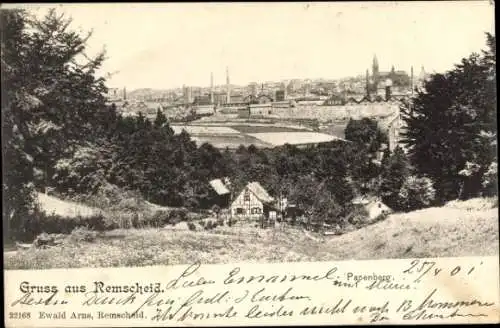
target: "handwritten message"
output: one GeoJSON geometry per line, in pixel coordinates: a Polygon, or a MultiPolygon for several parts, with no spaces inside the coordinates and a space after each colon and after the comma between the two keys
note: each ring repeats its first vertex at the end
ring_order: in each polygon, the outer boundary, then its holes
{"type": "Polygon", "coordinates": [[[168,326],[200,325],[204,326],[285,324],[405,324],[499,322],[499,310],[498,257],[457,258],[305,263],[206,265],[195,263],[189,265],[135,268],[109,268],[5,272],[6,298],[6,324],[10,327],[34,325],[51,327],[56,326],[168,326]]]}

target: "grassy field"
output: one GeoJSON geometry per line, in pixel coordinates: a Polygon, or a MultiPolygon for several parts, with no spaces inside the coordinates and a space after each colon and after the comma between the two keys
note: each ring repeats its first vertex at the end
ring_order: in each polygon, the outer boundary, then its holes
{"type": "Polygon", "coordinates": [[[31,249],[4,254],[4,265],[6,269],[32,269],[86,267],[139,266],[166,264],[184,264],[196,261],[204,263],[310,261],[429,257],[487,255],[498,255],[498,201],[477,199],[465,202],[453,202],[443,207],[426,209],[409,213],[391,215],[385,220],[358,230],[339,236],[327,237],[292,227],[280,227],[262,230],[250,224],[242,224],[230,227],[222,226],[210,231],[190,231],[185,223],[159,229],[144,229],[116,230],[102,233],[92,242],[74,242],[69,235],[65,244],[47,249],[31,249]]]}
{"type": "Polygon", "coordinates": [[[273,146],[260,140],[252,136],[247,135],[243,134],[235,135],[217,135],[196,135],[192,136],[192,140],[194,140],[198,146],[202,145],[204,143],[208,143],[212,145],[216,148],[223,149],[227,148],[232,149],[237,149],[241,145],[247,147],[251,145],[262,148],[270,147],[273,146]]]}
{"type": "Polygon", "coordinates": [[[306,131],[303,129],[296,128],[292,127],[280,126],[267,125],[269,126],[261,125],[234,125],[230,127],[242,133],[261,133],[284,132],[299,132],[306,131]]]}

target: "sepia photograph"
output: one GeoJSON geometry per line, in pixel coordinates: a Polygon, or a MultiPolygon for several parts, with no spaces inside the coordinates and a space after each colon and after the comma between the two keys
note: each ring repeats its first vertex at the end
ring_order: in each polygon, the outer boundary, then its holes
{"type": "Polygon", "coordinates": [[[294,263],[336,261],[491,256],[499,255],[497,143],[496,49],[493,3],[486,1],[425,2],[159,3],[1,4],[2,175],[4,270],[29,270],[162,266],[169,265],[250,263],[294,263]]]}

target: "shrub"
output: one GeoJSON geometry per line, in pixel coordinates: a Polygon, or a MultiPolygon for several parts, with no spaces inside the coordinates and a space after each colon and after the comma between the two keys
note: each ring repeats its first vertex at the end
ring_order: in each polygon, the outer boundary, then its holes
{"type": "Polygon", "coordinates": [[[403,184],[398,195],[399,200],[400,208],[409,211],[430,206],[435,199],[436,192],[435,191],[432,180],[426,177],[410,176],[403,184]]]}
{"type": "Polygon", "coordinates": [[[347,218],[347,223],[348,223],[355,226],[360,227],[364,225],[369,221],[368,217],[369,215],[365,208],[362,206],[356,206],[352,208],[351,209],[350,213],[347,218]]]}
{"type": "Polygon", "coordinates": [[[188,222],[187,225],[188,223],[188,227],[190,231],[196,231],[196,225],[192,222],[188,222]]]}
{"type": "Polygon", "coordinates": [[[91,230],[100,231],[114,229],[115,227],[106,223],[106,219],[102,214],[98,214],[90,216],[63,217],[55,214],[47,214],[38,210],[34,210],[28,217],[22,230],[22,236],[20,236],[21,240],[34,240],[36,236],[40,235],[42,233],[55,234],[53,233],[62,234],[70,234],[76,227],[86,227],[91,230]]]}
{"type": "Polygon", "coordinates": [[[220,226],[224,226],[224,219],[221,218],[217,220],[217,225],[220,226]]]}
{"type": "Polygon", "coordinates": [[[173,224],[172,221],[172,216],[171,212],[164,211],[160,210],[158,210],[152,215],[150,219],[146,219],[145,225],[147,226],[154,227],[160,227],[169,224],[173,224]]]}
{"type": "Polygon", "coordinates": [[[211,221],[206,221],[204,224],[204,229],[206,230],[210,230],[212,225],[211,221]]]}
{"type": "Polygon", "coordinates": [[[201,213],[189,212],[188,211],[186,218],[186,220],[191,221],[199,220],[206,216],[201,213]]]}
{"type": "Polygon", "coordinates": [[[211,220],[208,220],[205,225],[205,230],[211,230],[217,227],[217,223],[211,220]]]}
{"type": "Polygon", "coordinates": [[[496,195],[498,192],[498,170],[497,166],[498,166],[496,162],[492,162],[489,166],[487,171],[484,174],[482,180],[482,185],[484,189],[484,194],[488,196],[496,195]]]}
{"type": "Polygon", "coordinates": [[[218,216],[221,211],[221,209],[219,205],[215,204],[214,204],[211,209],[212,212],[218,217],[218,216]]]}
{"type": "Polygon", "coordinates": [[[83,242],[81,241],[88,242],[93,242],[96,240],[97,236],[97,232],[89,229],[85,227],[77,227],[71,232],[70,237],[71,240],[77,242],[83,242]]]}
{"type": "Polygon", "coordinates": [[[174,209],[170,211],[169,220],[169,224],[175,224],[180,222],[185,221],[188,219],[188,210],[184,208],[179,208],[181,209],[174,209]]]}
{"type": "Polygon", "coordinates": [[[134,221],[134,217],[135,217],[134,213],[128,213],[120,212],[112,211],[114,212],[109,212],[104,219],[105,225],[105,230],[121,229],[125,229],[133,227],[134,221]]]}
{"type": "Polygon", "coordinates": [[[33,241],[33,245],[37,248],[46,248],[50,246],[55,246],[60,245],[64,243],[65,235],[61,234],[49,234],[44,232],[37,236],[35,240],[33,241]]]}

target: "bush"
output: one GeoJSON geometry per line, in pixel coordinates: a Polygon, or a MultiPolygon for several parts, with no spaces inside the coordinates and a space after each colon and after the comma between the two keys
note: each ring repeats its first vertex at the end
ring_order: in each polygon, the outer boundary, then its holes
{"type": "Polygon", "coordinates": [[[171,212],[164,211],[160,210],[157,210],[149,220],[147,219],[145,223],[146,226],[155,227],[161,227],[168,224],[174,224],[173,221],[171,212]]]}
{"type": "Polygon", "coordinates": [[[196,231],[196,225],[192,222],[188,222],[187,225],[188,223],[188,227],[190,231],[196,231]]]}
{"type": "Polygon", "coordinates": [[[221,218],[217,220],[217,225],[220,226],[224,226],[224,219],[221,218]]]}
{"type": "Polygon", "coordinates": [[[496,162],[492,162],[489,166],[487,171],[484,174],[482,180],[482,185],[484,189],[484,195],[489,196],[495,195],[498,194],[498,170],[497,166],[498,166],[496,162]]]}
{"type": "Polygon", "coordinates": [[[188,210],[184,208],[179,208],[181,209],[174,209],[170,211],[169,216],[169,224],[174,224],[185,221],[188,219],[188,210]]]}
{"type": "Polygon", "coordinates": [[[97,232],[89,229],[85,227],[77,227],[71,232],[70,237],[71,240],[77,242],[83,242],[81,241],[88,242],[93,242],[96,240],[97,236],[97,232]]]}
{"type": "Polygon", "coordinates": [[[205,217],[205,215],[201,213],[189,212],[188,211],[186,218],[186,220],[190,221],[194,221],[199,220],[205,217]]]}
{"type": "Polygon", "coordinates": [[[352,208],[351,209],[349,216],[348,214],[347,223],[348,223],[357,227],[360,227],[366,225],[366,224],[369,220],[369,215],[365,208],[361,206],[357,206],[352,208]]]}
{"type": "Polygon", "coordinates": [[[49,234],[44,232],[37,236],[35,240],[33,241],[33,245],[37,248],[47,248],[47,247],[60,245],[64,243],[65,235],[61,234],[49,234]]]}
{"type": "Polygon", "coordinates": [[[134,220],[139,225],[138,219],[136,213],[113,212],[109,212],[104,219],[105,225],[105,230],[122,229],[128,229],[134,227],[134,220]]]}
{"type": "Polygon", "coordinates": [[[409,211],[422,208],[427,207],[431,205],[435,199],[436,193],[433,184],[432,180],[426,177],[410,176],[403,184],[398,195],[400,208],[409,211]]]}
{"type": "Polygon", "coordinates": [[[40,235],[42,233],[55,234],[70,234],[75,228],[82,227],[86,227],[89,229],[97,231],[101,231],[113,229],[114,227],[107,225],[105,217],[101,214],[85,217],[80,216],[72,217],[64,217],[53,214],[47,214],[38,210],[34,210],[29,216],[25,222],[22,231],[22,235],[18,236],[22,240],[34,240],[36,236],[40,235]]]}
{"type": "Polygon", "coordinates": [[[206,230],[210,230],[212,227],[212,221],[206,221],[204,224],[204,229],[206,230]]]}
{"type": "Polygon", "coordinates": [[[217,223],[215,221],[209,220],[208,220],[205,225],[205,230],[211,230],[216,228],[217,227],[217,223]]]}

